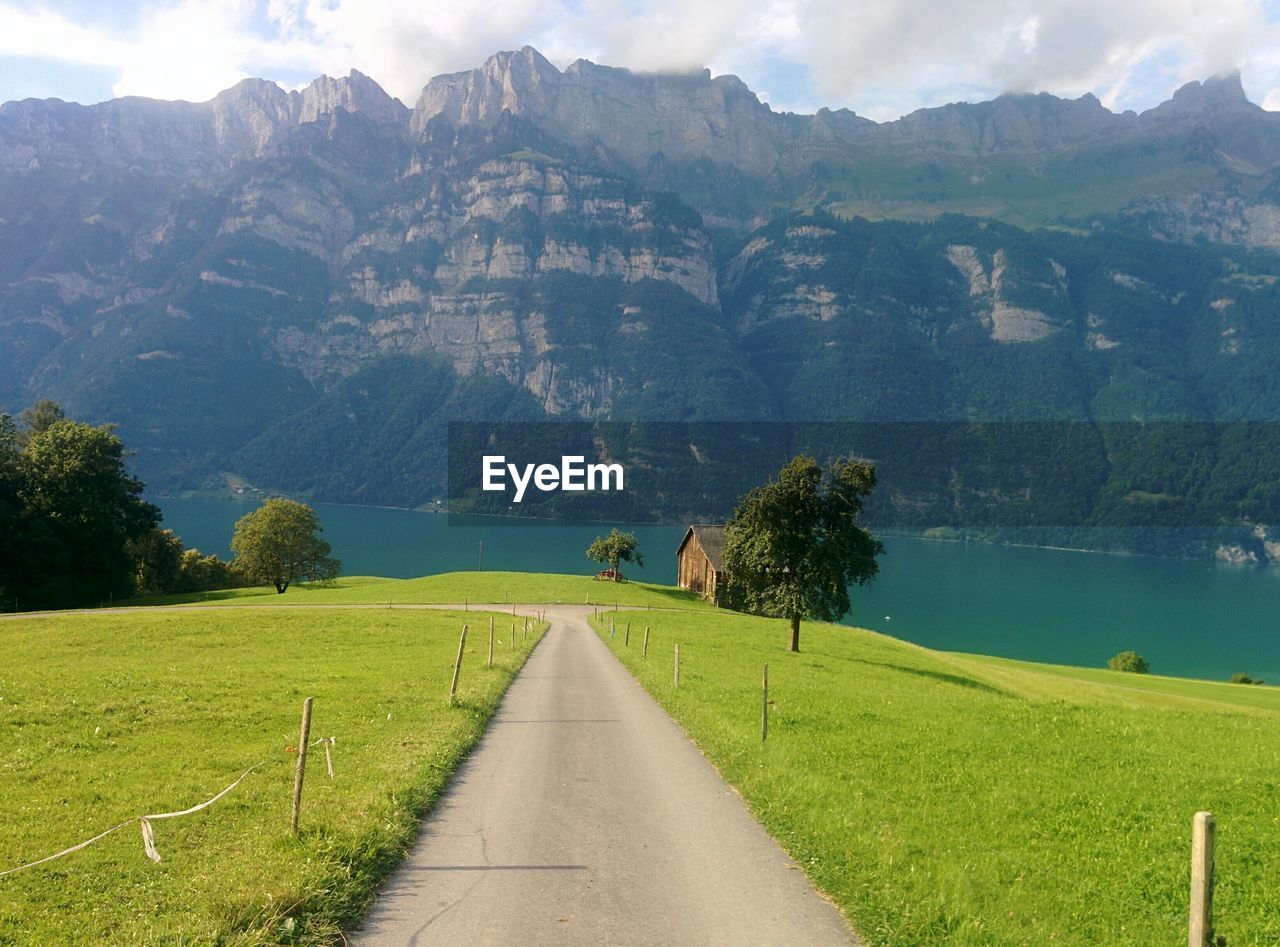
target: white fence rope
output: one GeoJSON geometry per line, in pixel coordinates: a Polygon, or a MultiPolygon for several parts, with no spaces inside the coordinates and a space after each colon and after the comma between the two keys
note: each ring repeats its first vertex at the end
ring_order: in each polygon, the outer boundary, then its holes
{"type": "MultiPolygon", "coordinates": [[[[177,818],[193,814],[207,808],[236,788],[248,775],[271,761],[267,759],[253,765],[231,784],[204,802],[183,810],[146,815],[124,821],[89,839],[61,851],[28,863],[0,872],[1,877],[41,865],[82,850],[136,821],[140,824],[145,853],[154,862],[159,863],[161,858],[155,846],[151,822],[160,820],[177,818]]],[[[322,737],[312,742],[309,747],[324,743],[328,777],[334,778],[330,749],[336,742],[336,737],[322,737]]]]}
{"type": "Polygon", "coordinates": [[[55,860],[83,849],[135,821],[130,819],[115,826],[90,839],[56,853],[26,864],[0,872],[0,877],[55,860]]]}

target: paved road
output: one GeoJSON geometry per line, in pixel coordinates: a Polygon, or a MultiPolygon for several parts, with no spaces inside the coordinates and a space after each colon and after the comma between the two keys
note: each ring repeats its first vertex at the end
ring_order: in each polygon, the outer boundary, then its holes
{"type": "Polygon", "coordinates": [[[819,896],[670,718],[652,701],[586,624],[587,607],[551,606],[545,609],[551,628],[509,690],[486,735],[434,811],[407,862],[386,885],[353,942],[362,946],[511,944],[848,945],[858,943],[839,913],[819,896]]]}

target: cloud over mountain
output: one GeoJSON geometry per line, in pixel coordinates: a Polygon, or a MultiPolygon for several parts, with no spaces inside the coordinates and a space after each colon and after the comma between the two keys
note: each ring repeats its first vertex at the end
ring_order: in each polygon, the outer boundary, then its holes
{"type": "Polygon", "coordinates": [[[432,76],[467,68],[495,49],[534,44],[562,67],[580,56],[643,71],[679,71],[708,65],[717,73],[737,73],[779,107],[813,111],[817,104],[844,105],[881,120],[949,101],[986,98],[1005,91],[1095,92],[1109,107],[1141,109],[1153,105],[1189,79],[1240,67],[1252,98],[1274,105],[1280,101],[1280,11],[1257,0],[1227,0],[1211,5],[1185,0],[1143,0],[1122,4],[1088,0],[911,0],[886,5],[865,0],[720,0],[691,4],[668,0],[505,0],[407,5],[386,0],[182,0],[175,4],[118,4],[91,17],[81,6],[52,2],[34,6],[0,1],[0,99],[15,97],[4,92],[5,61],[30,90],[32,70],[47,73],[47,96],[60,96],[60,70],[90,66],[114,77],[99,97],[131,94],[202,101],[246,75],[263,75],[292,88],[320,72],[343,76],[353,67],[370,75],[408,104],[432,76]]]}

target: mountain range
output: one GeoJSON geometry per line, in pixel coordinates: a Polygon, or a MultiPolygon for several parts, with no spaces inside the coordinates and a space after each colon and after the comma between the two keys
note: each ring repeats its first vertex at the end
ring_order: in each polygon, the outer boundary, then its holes
{"type": "Polygon", "coordinates": [[[0,105],[0,404],[12,411],[47,395],[81,418],[118,423],[141,477],[158,492],[246,483],[321,499],[418,507],[444,494],[444,425],[451,420],[875,421],[982,420],[1271,420],[1279,418],[1280,116],[1248,102],[1235,73],[1188,84],[1151,111],[1112,113],[1092,96],[1014,95],[920,111],[880,124],[843,109],[804,115],[774,112],[734,76],[637,74],[580,60],[561,71],[530,47],[495,55],[475,70],[433,78],[410,109],[362,74],[318,79],[299,92],[251,78],[201,104],[126,98],[89,106],[34,99],[0,105]]]}

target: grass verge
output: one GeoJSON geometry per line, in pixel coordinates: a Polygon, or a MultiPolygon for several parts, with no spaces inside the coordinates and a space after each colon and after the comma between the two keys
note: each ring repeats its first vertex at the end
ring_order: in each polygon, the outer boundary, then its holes
{"type": "Polygon", "coordinates": [[[283,594],[277,594],[273,588],[263,587],[134,599],[120,604],[127,605],[223,604],[232,605],[449,604],[473,603],[498,604],[517,601],[530,604],[584,604],[641,606],[709,610],[712,606],[686,590],[648,583],[596,581],[592,576],[499,572],[457,572],[412,579],[395,579],[363,576],[343,577],[327,585],[293,585],[283,594]]]}
{"type": "Polygon", "coordinates": [[[806,622],[801,654],[787,655],[785,623],[726,613],[653,613],[634,625],[630,646],[608,634],[608,618],[595,623],[605,642],[694,739],[765,825],[873,945],[1104,944],[1139,947],[1186,942],[1191,816],[1199,808],[1215,812],[1218,824],[1216,914],[1218,929],[1230,945],[1280,944],[1280,814],[1280,690],[1076,669],[934,652],[866,631],[806,622]],[[769,740],[760,743],[761,671],[769,662],[769,740]],[[673,644],[681,648],[681,687],[673,686],[673,644]],[[651,626],[648,659],[640,656],[645,623],[651,626]]]}
{"type": "Polygon", "coordinates": [[[340,943],[342,930],[358,923],[377,883],[399,863],[423,816],[481,733],[507,686],[542,632],[540,628],[511,647],[511,616],[496,616],[495,667],[486,667],[487,615],[440,611],[226,611],[156,610],[152,612],[55,615],[0,621],[0,747],[0,871],[60,850],[133,816],[182,809],[211,797],[256,762],[267,761],[233,792],[197,815],[153,823],[161,864],[146,859],[136,823],[59,861],[0,878],[0,943],[155,943],[178,944],[340,943]],[[287,835],[295,757],[285,750],[297,741],[302,700],[314,696],[313,736],[335,736],[334,779],[328,780],[319,747],[309,759],[299,839],[287,835]],[[462,622],[471,626],[456,705],[446,699],[462,622]]]}

